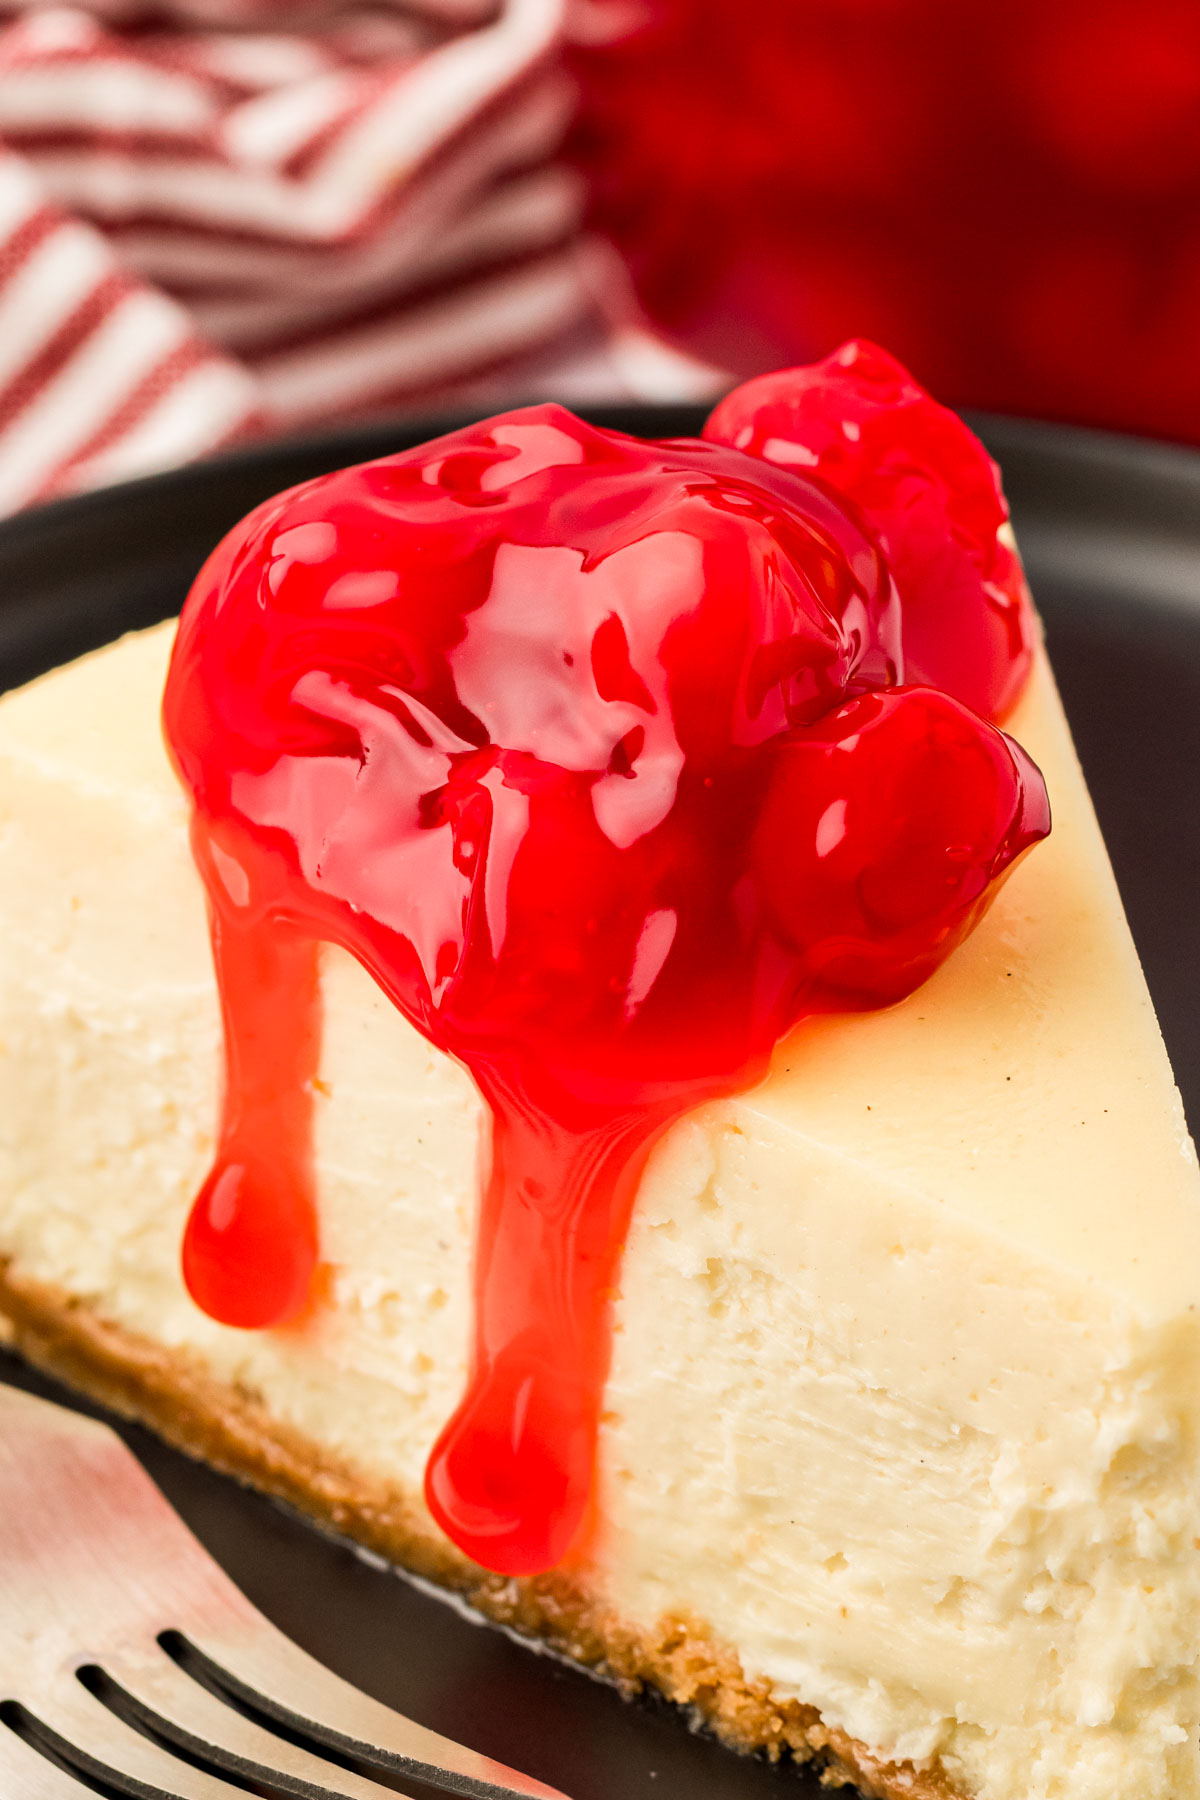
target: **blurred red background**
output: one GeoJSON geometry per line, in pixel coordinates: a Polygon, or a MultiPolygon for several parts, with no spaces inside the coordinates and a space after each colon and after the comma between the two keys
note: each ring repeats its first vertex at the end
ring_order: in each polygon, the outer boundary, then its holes
{"type": "Polygon", "coordinates": [[[936,0],[659,0],[632,25],[623,0],[591,0],[618,28],[614,40],[577,56],[587,102],[577,148],[592,177],[596,221],[622,246],[646,310],[681,343],[739,374],[819,356],[853,333],[874,337],[898,354],[943,400],[1200,441],[1200,9],[1195,0],[1006,0],[992,7],[936,0]]]}

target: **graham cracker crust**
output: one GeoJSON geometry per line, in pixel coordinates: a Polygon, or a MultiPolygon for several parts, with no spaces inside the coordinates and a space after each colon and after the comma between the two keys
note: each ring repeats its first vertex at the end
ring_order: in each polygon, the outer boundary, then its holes
{"type": "Polygon", "coordinates": [[[284,1501],[320,1524],[459,1595],[482,1614],[610,1679],[629,1696],[652,1686],[735,1751],[816,1764],[826,1786],[856,1786],[868,1800],[966,1800],[942,1770],[886,1761],[838,1729],[826,1726],[815,1708],[775,1697],[766,1683],[746,1680],[735,1652],[716,1644],[703,1622],[681,1616],[664,1617],[651,1632],[633,1631],[562,1571],[520,1580],[494,1575],[466,1559],[433,1528],[407,1492],[364,1477],[272,1417],[258,1395],[219,1383],[194,1358],[155,1344],[100,1316],[74,1296],[25,1277],[0,1258],[0,1336],[31,1362],[114,1411],[149,1427],[182,1451],[284,1501]]]}

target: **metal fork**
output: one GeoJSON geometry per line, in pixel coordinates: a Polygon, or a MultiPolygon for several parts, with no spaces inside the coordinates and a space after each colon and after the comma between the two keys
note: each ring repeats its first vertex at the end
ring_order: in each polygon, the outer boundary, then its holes
{"type": "Polygon", "coordinates": [[[63,1408],[4,1387],[0,1392],[0,1793],[4,1800],[78,1800],[87,1790],[113,1800],[235,1800],[248,1792],[274,1800],[381,1800],[398,1792],[464,1796],[468,1800],[565,1800],[560,1793],[423,1728],[363,1694],[306,1655],[253,1607],[197,1542],[113,1430],[63,1408]]]}

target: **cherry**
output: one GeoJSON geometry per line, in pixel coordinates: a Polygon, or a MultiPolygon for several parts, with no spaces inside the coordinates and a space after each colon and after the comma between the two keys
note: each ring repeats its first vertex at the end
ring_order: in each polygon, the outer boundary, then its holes
{"type": "Polygon", "coordinates": [[[775,930],[799,957],[804,979],[834,1009],[884,1005],[913,991],[969,932],[994,894],[994,886],[1025,849],[1048,833],[1050,822],[1044,786],[1022,748],[997,729],[988,729],[959,702],[935,690],[902,687],[849,700],[816,725],[782,736],[771,749],[774,766],[752,841],[752,867],[775,930]]]}
{"type": "Polygon", "coordinates": [[[748,381],[719,403],[705,429],[707,439],[730,443],[783,466],[808,471],[852,502],[879,537],[902,597],[907,678],[945,688],[987,719],[1003,719],[1022,689],[1030,666],[1034,633],[1033,611],[995,467],[981,443],[958,416],[932,399],[900,363],[876,345],[855,339],[809,368],[781,371],[748,381]]]}

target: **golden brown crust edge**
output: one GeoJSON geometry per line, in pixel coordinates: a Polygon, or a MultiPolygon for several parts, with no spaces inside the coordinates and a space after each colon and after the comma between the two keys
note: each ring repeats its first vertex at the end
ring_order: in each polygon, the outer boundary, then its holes
{"type": "Polygon", "coordinates": [[[554,1649],[613,1680],[628,1693],[651,1684],[735,1750],[819,1762],[823,1781],[832,1786],[854,1784],[871,1800],[964,1800],[943,1771],[887,1762],[838,1729],[826,1727],[815,1708],[774,1697],[766,1684],[746,1681],[735,1653],[715,1644],[703,1624],[682,1617],[664,1618],[651,1633],[631,1631],[561,1572],[517,1581],[488,1573],[461,1556],[414,1507],[408,1494],[363,1477],[270,1416],[258,1396],[217,1382],[192,1358],[150,1342],[95,1314],[84,1302],[21,1275],[0,1258],[0,1335],[33,1363],[105,1405],[152,1428],[174,1446],[296,1507],[321,1525],[353,1539],[391,1562],[454,1591],[487,1617],[522,1634],[546,1640],[554,1649]]]}

